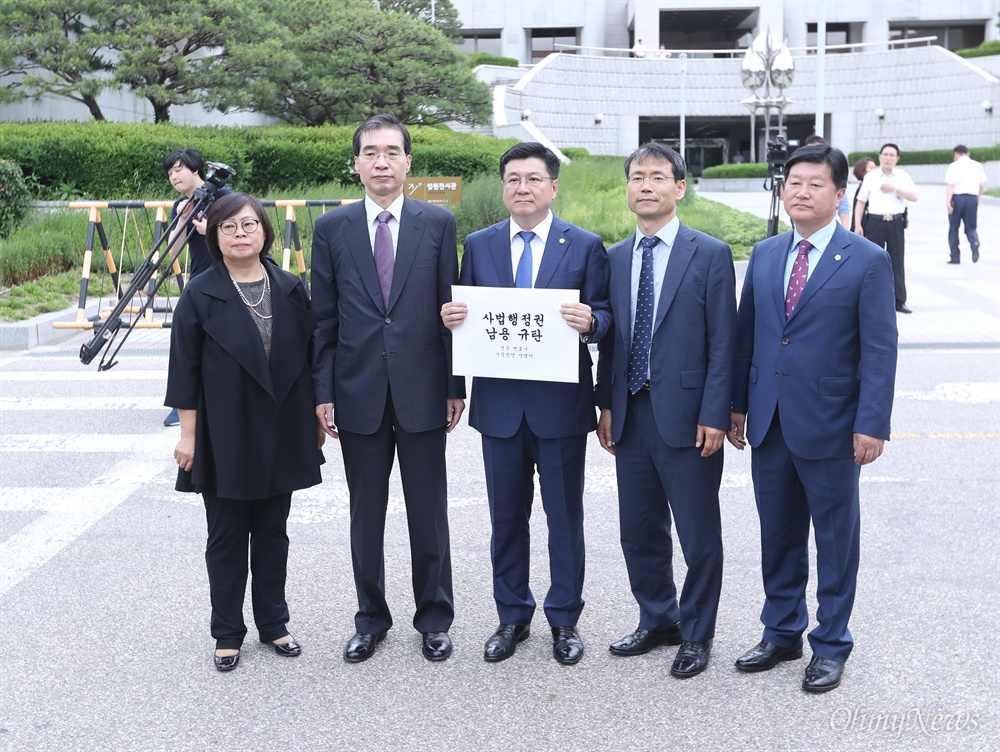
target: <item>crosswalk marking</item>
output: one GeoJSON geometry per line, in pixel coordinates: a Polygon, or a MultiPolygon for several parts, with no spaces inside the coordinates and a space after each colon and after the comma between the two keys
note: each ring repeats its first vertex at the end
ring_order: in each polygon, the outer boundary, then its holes
{"type": "Polygon", "coordinates": [[[5,489],[3,507],[12,511],[41,511],[46,512],[22,527],[8,538],[0,542],[0,559],[3,563],[0,573],[0,596],[20,582],[34,570],[42,566],[132,494],[151,481],[163,471],[163,462],[126,459],[115,464],[110,471],[95,478],[87,485],[72,489],[5,489]]]}

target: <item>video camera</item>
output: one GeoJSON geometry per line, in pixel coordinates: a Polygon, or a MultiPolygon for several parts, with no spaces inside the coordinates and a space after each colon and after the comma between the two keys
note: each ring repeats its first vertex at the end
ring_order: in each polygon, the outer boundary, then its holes
{"type": "Polygon", "coordinates": [[[783,136],[778,135],[773,141],[767,141],[767,160],[769,173],[773,177],[783,177],[784,173],[784,167],[789,156],[789,146],[795,147],[799,146],[799,140],[793,140],[790,141],[783,136]]]}

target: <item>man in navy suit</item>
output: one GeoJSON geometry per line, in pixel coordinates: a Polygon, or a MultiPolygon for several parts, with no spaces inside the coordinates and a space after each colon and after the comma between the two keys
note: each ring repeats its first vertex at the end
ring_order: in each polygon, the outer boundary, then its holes
{"type": "MultiPolygon", "coordinates": [[[[612,323],[608,301],[608,260],[601,238],[555,217],[549,209],[557,194],[559,162],[553,152],[539,143],[516,144],[501,157],[500,166],[504,200],[512,218],[466,237],[460,284],[495,287],[528,287],[579,290],[579,301],[560,306],[565,323],[580,335],[578,383],[564,383],[487,378],[474,378],[470,403],[470,424],[481,433],[493,534],[491,542],[494,592],[501,625],[486,643],[485,661],[502,661],[514,653],[517,643],[527,638],[536,603],[529,587],[529,521],[534,491],[533,476],[537,466],[543,506],[548,521],[551,584],[543,606],[552,631],[554,658],[562,664],[576,664],[583,655],[583,646],[576,625],[584,604],[582,593],[584,574],[583,491],[587,435],[596,425],[591,358],[586,344],[602,337],[612,323]]],[[[441,317],[450,330],[460,325],[467,315],[466,303],[456,302],[442,306],[441,317]]]]}
{"type": "Polygon", "coordinates": [[[660,644],[680,645],[670,673],[679,678],[693,677],[707,668],[716,623],[723,569],[719,491],[723,469],[723,444],[729,424],[731,376],[734,363],[736,323],[735,273],[731,249],[721,241],[682,225],[676,215],[676,204],[686,193],[684,159],[673,150],[656,142],[641,146],[625,162],[628,205],[637,218],[637,232],[609,250],[613,332],[601,340],[596,394],[601,413],[597,434],[603,447],[616,456],[622,545],[632,590],[640,609],[638,629],[610,646],[611,653],[623,656],[643,655],[660,644]],[[671,512],[688,567],[679,604],[672,569],[671,512]]]}
{"type": "Polygon", "coordinates": [[[759,672],[802,656],[802,635],[810,622],[804,595],[808,577],[808,539],[811,518],[817,550],[817,626],[808,634],[813,656],[801,684],[806,692],[826,692],[839,686],[853,642],[848,625],[855,597],[860,537],[859,480],[861,466],[878,459],[889,436],[896,364],[897,335],[892,267],[888,254],[870,241],[847,231],[836,221],[837,206],[846,188],[848,167],[844,154],[826,144],[797,149],[787,163],[783,202],[796,229],[756,244],[748,265],[738,313],[738,338],[730,442],[741,450],[747,441],[752,447],[752,475],[761,528],[761,555],[765,603],[761,615],[763,640],[735,662],[741,672],[759,672]]]}
{"type": "Polygon", "coordinates": [[[393,623],[385,598],[383,544],[389,482],[394,456],[398,456],[409,530],[416,611],[412,623],[423,636],[423,657],[433,661],[447,659],[453,648],[447,633],[454,617],[448,524],[445,440],[464,410],[464,379],[451,377],[451,334],[440,322],[439,311],[457,277],[456,227],[454,215],[445,209],[403,196],[403,185],[411,163],[409,133],[393,115],[378,115],[368,118],[354,133],[354,165],[365,188],[365,200],[324,213],[315,224],[312,258],[312,308],[318,319],[314,340],[313,371],[318,426],[335,440],[339,435],[350,498],[352,559],[359,604],[355,622],[357,632],[345,648],[345,661],[358,663],[370,657],[393,623]]]}

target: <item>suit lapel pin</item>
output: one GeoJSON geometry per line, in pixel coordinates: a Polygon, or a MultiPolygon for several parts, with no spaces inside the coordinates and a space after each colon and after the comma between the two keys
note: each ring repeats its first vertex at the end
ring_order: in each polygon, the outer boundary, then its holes
{"type": "Polygon", "coordinates": [[[841,256],[842,255],[838,254],[834,256],[834,260],[836,261],[840,261],[841,260],[841,256]]]}
{"type": "Polygon", "coordinates": [[[558,242],[561,244],[564,244],[565,242],[565,238],[561,237],[560,237],[558,242]]]}

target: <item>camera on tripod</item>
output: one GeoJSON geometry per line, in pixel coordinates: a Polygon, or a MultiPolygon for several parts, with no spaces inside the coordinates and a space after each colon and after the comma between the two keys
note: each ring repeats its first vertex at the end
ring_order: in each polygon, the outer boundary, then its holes
{"type": "Polygon", "coordinates": [[[799,146],[799,140],[793,140],[789,141],[786,137],[779,135],[772,141],[767,141],[767,160],[769,173],[772,178],[783,178],[784,174],[784,167],[787,161],[789,154],[789,146],[795,147],[799,146]]]}

